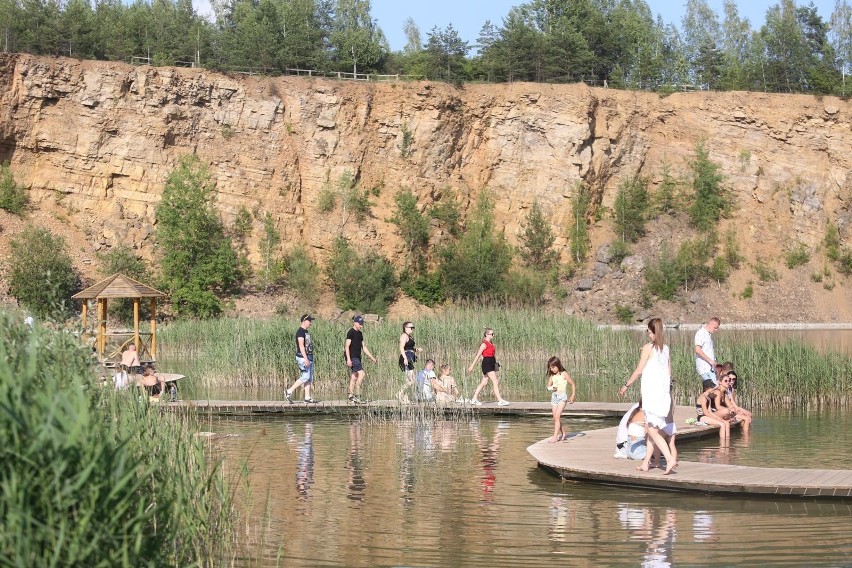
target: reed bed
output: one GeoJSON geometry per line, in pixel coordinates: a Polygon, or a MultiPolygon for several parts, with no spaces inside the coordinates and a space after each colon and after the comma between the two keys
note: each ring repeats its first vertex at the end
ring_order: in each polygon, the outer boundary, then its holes
{"type": "Polygon", "coordinates": [[[231,530],[230,501],[217,465],[208,462],[203,445],[195,436],[195,415],[159,412],[135,391],[118,392],[95,383],[89,355],[72,335],[23,326],[4,313],[0,315],[0,430],[3,441],[0,458],[0,564],[12,566],[207,566],[227,563],[231,530]]]}
{"type": "MultiPolygon", "coordinates": [[[[415,340],[423,350],[417,365],[432,357],[438,365],[448,362],[465,397],[469,397],[481,378],[478,365],[470,375],[465,370],[472,360],[486,326],[494,328],[503,395],[510,400],[548,400],[544,375],[546,360],[553,355],[559,356],[577,384],[577,400],[619,401],[618,390],[635,368],[644,335],[601,329],[591,323],[570,316],[542,313],[533,309],[473,308],[459,307],[416,320],[415,340]]],[[[183,396],[203,397],[233,389],[255,390],[283,400],[283,389],[299,376],[294,360],[297,319],[278,318],[270,320],[229,319],[175,322],[161,327],[161,351],[164,361],[188,375],[183,396]]],[[[721,334],[726,353],[734,361],[742,379],[739,394],[742,403],[755,407],[772,406],[827,405],[846,406],[849,400],[852,357],[834,353],[823,354],[799,341],[732,340],[721,334]]],[[[345,399],[348,379],[343,357],[343,344],[350,322],[316,320],[311,328],[316,358],[315,398],[345,399]]],[[[367,323],[364,330],[368,346],[378,359],[376,366],[365,360],[367,375],[363,390],[370,399],[392,399],[403,384],[403,376],[397,365],[397,345],[402,322],[367,323]]],[[[675,400],[680,404],[693,404],[700,388],[694,365],[690,338],[671,344],[675,400]]],[[[483,397],[487,400],[492,389],[486,386],[483,397]]],[[[638,386],[627,397],[638,398],[638,386]]]]}

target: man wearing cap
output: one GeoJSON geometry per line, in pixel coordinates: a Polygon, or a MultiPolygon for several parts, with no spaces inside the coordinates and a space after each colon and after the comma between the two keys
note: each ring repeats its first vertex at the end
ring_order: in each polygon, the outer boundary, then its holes
{"type": "Polygon", "coordinates": [[[285,395],[289,403],[293,403],[292,393],[300,386],[304,386],[304,403],[314,403],[318,402],[311,397],[311,393],[314,373],[313,356],[313,344],[311,336],[308,331],[311,326],[312,322],[315,318],[309,314],[305,314],[301,316],[301,323],[295,335],[296,339],[296,361],[301,373],[299,379],[295,382],[293,386],[285,391],[285,395]]]}
{"type": "Polygon", "coordinates": [[[361,403],[360,394],[361,385],[365,377],[365,372],[361,361],[362,355],[362,350],[374,363],[378,362],[368,349],[361,330],[364,323],[364,318],[360,315],[353,316],[353,326],[347,333],[344,350],[347,367],[350,371],[349,394],[348,399],[350,403],[361,403]]]}
{"type": "Polygon", "coordinates": [[[696,369],[705,389],[717,385],[716,365],[716,361],[712,336],[719,328],[721,324],[721,320],[717,317],[713,317],[696,332],[694,342],[694,349],[696,369]]]}

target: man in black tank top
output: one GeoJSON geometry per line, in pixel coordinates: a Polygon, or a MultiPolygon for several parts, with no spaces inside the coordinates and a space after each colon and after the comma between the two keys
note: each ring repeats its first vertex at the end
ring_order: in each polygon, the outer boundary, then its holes
{"type": "Polygon", "coordinates": [[[362,353],[364,353],[376,364],[376,359],[368,349],[361,330],[364,324],[364,318],[360,315],[353,316],[353,326],[347,333],[344,349],[344,353],[346,361],[346,365],[350,372],[349,393],[348,400],[352,403],[361,403],[360,392],[361,385],[365,377],[365,373],[362,363],[362,353]]]}

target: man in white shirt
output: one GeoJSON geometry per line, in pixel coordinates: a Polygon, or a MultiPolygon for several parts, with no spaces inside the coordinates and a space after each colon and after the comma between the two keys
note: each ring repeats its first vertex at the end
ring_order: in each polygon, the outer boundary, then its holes
{"type": "Polygon", "coordinates": [[[694,342],[694,348],[696,369],[705,389],[712,385],[713,386],[717,385],[716,364],[716,360],[712,336],[719,328],[721,324],[721,320],[717,317],[713,317],[696,332],[694,342]]]}

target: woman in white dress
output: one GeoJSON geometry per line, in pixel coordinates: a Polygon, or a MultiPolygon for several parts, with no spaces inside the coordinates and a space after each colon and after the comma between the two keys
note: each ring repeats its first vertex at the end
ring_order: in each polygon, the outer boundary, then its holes
{"type": "Polygon", "coordinates": [[[637,469],[644,471],[649,471],[649,461],[655,447],[661,451],[666,460],[665,476],[669,474],[678,465],[660,431],[665,428],[671,405],[671,368],[669,347],[664,344],[663,323],[660,318],[653,318],[648,324],[649,343],[643,346],[637,367],[619,392],[623,396],[631,384],[641,376],[641,393],[642,407],[645,414],[647,429],[647,451],[645,459],[637,469]]]}

